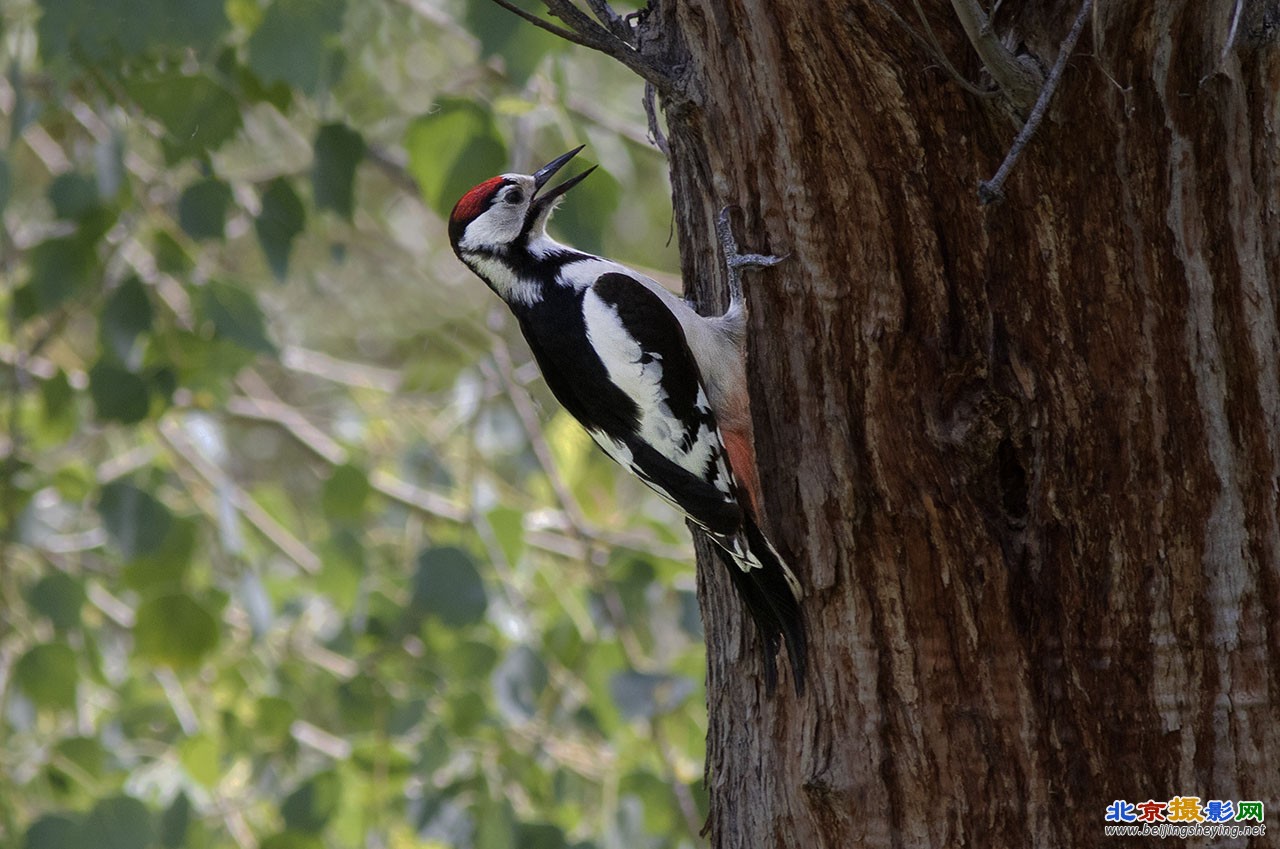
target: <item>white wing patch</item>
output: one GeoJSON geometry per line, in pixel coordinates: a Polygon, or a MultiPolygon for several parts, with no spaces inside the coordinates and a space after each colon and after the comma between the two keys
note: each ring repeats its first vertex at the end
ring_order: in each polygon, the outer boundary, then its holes
{"type": "MultiPolygon", "coordinates": [[[[687,367],[687,364],[664,364],[660,355],[643,350],[639,342],[626,331],[615,308],[588,289],[584,295],[583,308],[586,332],[611,381],[635,401],[640,413],[637,437],[687,472],[712,486],[721,493],[726,502],[734,502],[733,479],[726,460],[726,453],[703,387],[699,385],[695,403],[698,420],[692,429],[672,412],[662,381],[663,367],[687,367]]],[[[681,507],[659,482],[646,476],[627,445],[600,431],[590,430],[591,437],[611,459],[628,469],[675,507],[681,507]]],[[[730,536],[711,533],[715,542],[731,554],[740,569],[747,572],[763,566],[741,534],[730,536]]]]}
{"type": "MultiPolygon", "coordinates": [[[[708,423],[713,422],[704,389],[700,385],[695,403],[702,419],[689,439],[689,424],[674,415],[667,402],[668,398],[661,380],[665,365],[659,355],[644,350],[622,325],[615,308],[589,290],[584,294],[583,307],[587,335],[605,367],[611,381],[634,400],[640,412],[638,438],[687,471],[713,484],[724,493],[726,500],[733,500],[720,433],[708,423]],[[707,469],[715,469],[715,480],[708,480],[707,469]]],[[[673,367],[687,367],[687,364],[669,364],[673,367]]]]}

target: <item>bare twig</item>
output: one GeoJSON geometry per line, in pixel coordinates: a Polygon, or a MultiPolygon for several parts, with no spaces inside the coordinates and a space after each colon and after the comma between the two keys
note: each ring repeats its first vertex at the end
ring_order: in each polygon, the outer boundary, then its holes
{"type": "Polygon", "coordinates": [[[382,495],[402,505],[424,514],[462,524],[468,521],[470,514],[464,507],[441,495],[414,485],[381,470],[375,470],[370,476],[370,485],[382,495]]]}
{"type": "Polygon", "coordinates": [[[609,52],[601,44],[599,40],[580,35],[579,32],[561,27],[525,10],[506,0],[491,0],[495,3],[540,28],[570,42],[593,49],[609,52]]]}
{"type": "Polygon", "coordinates": [[[667,71],[651,58],[644,55],[631,44],[629,32],[624,36],[599,23],[569,0],[542,0],[549,12],[566,24],[567,28],[552,23],[518,7],[508,0],[491,0],[499,5],[538,27],[576,44],[605,53],[629,68],[646,80],[661,85],[667,85],[669,81],[667,71]]]}
{"type": "MultiPolygon", "coordinates": [[[[1043,81],[1041,76],[1032,63],[1022,61],[1007,48],[993,30],[990,21],[976,0],[951,0],[951,5],[969,40],[986,68],[1002,91],[1020,111],[1032,103],[1043,81]]],[[[912,0],[918,11],[922,15],[918,0],[912,0]]]]}
{"type": "MultiPolygon", "coordinates": [[[[276,425],[327,464],[338,465],[347,462],[348,454],[342,446],[310,421],[297,409],[278,398],[263,379],[251,370],[246,370],[237,381],[238,388],[245,394],[228,399],[226,411],[236,417],[276,425]]],[[[623,547],[645,551],[664,558],[678,560],[688,557],[688,550],[633,533],[609,531],[595,527],[581,518],[581,510],[577,508],[578,518],[572,518],[567,510],[550,511],[556,514],[556,530],[532,529],[526,533],[526,541],[534,547],[575,559],[588,559],[593,546],[623,547]]],[[[467,507],[435,492],[416,486],[382,470],[373,470],[369,477],[370,486],[382,496],[423,515],[459,524],[470,524],[474,517],[467,507]]],[[[528,397],[518,376],[519,369],[511,369],[511,386],[528,397]]]]}
{"type": "Polygon", "coordinates": [[[200,731],[200,722],[191,702],[187,696],[181,682],[172,669],[166,666],[157,666],[152,672],[160,685],[184,734],[191,737],[200,731]]]}
{"type": "Polygon", "coordinates": [[[917,1],[916,10],[926,30],[922,33],[905,20],[889,0],[876,0],[877,4],[891,16],[897,24],[921,45],[933,58],[950,78],[968,93],[985,98],[994,96],[999,91],[984,89],[966,79],[954,66],[946,56],[917,1]]]}
{"type": "MultiPolygon", "coordinates": [[[[297,409],[282,401],[272,393],[264,380],[250,369],[237,378],[237,385],[246,395],[230,399],[227,404],[227,412],[238,417],[275,424],[329,465],[340,465],[348,461],[348,452],[336,441],[313,424],[297,409]]],[[[369,483],[374,490],[393,501],[422,513],[456,523],[466,523],[470,517],[469,510],[445,497],[413,485],[384,472],[374,471],[370,476],[369,483]]]]}
{"type": "Polygon", "coordinates": [[[409,171],[402,157],[395,154],[382,145],[374,142],[366,143],[365,157],[387,176],[395,186],[408,194],[416,197],[420,192],[416,181],[409,171]]]}
{"type": "Polygon", "coordinates": [[[984,205],[1003,199],[1003,185],[1046,114],[1048,105],[1059,83],[1067,62],[1077,42],[1093,4],[1093,0],[1084,0],[1071,29],[1062,43],[1059,54],[1041,91],[1033,109],[997,172],[991,180],[980,183],[978,191],[980,202],[984,205]]]}
{"type": "Polygon", "coordinates": [[[661,128],[658,120],[656,104],[656,86],[650,82],[645,83],[644,106],[648,123],[649,134],[654,145],[666,156],[670,157],[670,149],[666,137],[661,128]]]}
{"type": "Polygon", "coordinates": [[[364,363],[340,359],[325,353],[292,345],[281,348],[280,359],[282,365],[289,370],[315,376],[341,385],[363,389],[371,389],[386,393],[394,393],[400,391],[402,376],[397,370],[364,363]]]}
{"type": "MultiPolygon", "coordinates": [[[[184,466],[194,472],[206,486],[216,492],[225,490],[233,507],[260,533],[305,572],[313,574],[319,571],[322,565],[319,557],[274,518],[241,488],[233,484],[221,470],[202,456],[188,440],[180,425],[171,419],[162,419],[157,430],[175,457],[181,460],[184,466]]],[[[216,516],[216,507],[209,511],[216,516]]]]}
{"type": "Polygon", "coordinates": [[[650,140],[642,128],[621,118],[610,115],[600,108],[600,104],[596,101],[582,97],[575,97],[571,95],[566,98],[564,105],[569,112],[642,147],[648,147],[650,140]]]}
{"type": "Polygon", "coordinates": [[[596,18],[616,37],[626,42],[630,42],[632,35],[630,28],[627,24],[609,5],[605,0],[586,0],[586,4],[596,18]]]}
{"type": "Polygon", "coordinates": [[[491,350],[496,373],[520,421],[534,453],[562,509],[574,530],[585,535],[588,524],[580,505],[561,475],[542,430],[532,399],[524,387],[515,382],[513,364],[506,343],[496,336],[491,350]]]}
{"type": "Polygon", "coordinates": [[[685,782],[681,781],[675,766],[676,755],[671,752],[673,748],[669,742],[662,724],[662,715],[650,718],[649,725],[650,735],[653,739],[666,773],[665,777],[671,787],[676,798],[679,809],[691,834],[699,833],[703,824],[697,813],[696,803],[685,782]]]}
{"type": "Polygon", "coordinates": [[[1220,55],[1219,64],[1225,63],[1228,55],[1234,45],[1237,35],[1242,12],[1244,4],[1244,0],[1236,0],[1227,38],[1220,55]]]}
{"type": "Polygon", "coordinates": [[[613,55],[618,44],[629,46],[624,39],[619,38],[580,9],[570,0],[542,0],[550,13],[561,20],[575,32],[585,39],[594,43],[595,48],[613,55]]]}

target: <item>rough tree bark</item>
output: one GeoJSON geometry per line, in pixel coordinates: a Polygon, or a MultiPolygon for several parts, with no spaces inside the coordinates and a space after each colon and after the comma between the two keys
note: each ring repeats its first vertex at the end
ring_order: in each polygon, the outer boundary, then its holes
{"type": "MultiPolygon", "coordinates": [[[[665,108],[685,278],[706,302],[724,302],[712,221],[722,203],[741,204],[737,230],[744,249],[792,253],[788,264],[748,277],[753,412],[769,523],[807,586],[812,675],[806,697],[763,695],[757,644],[717,563],[700,570],[708,647],[710,835],[713,847],[1057,847],[1103,844],[1104,809],[1113,799],[1258,799],[1280,811],[1280,1],[1099,0],[1044,124],[1007,184],[1003,203],[981,207],[975,189],[997,170],[1029,102],[973,93],[948,75],[929,40],[978,88],[994,88],[955,12],[973,0],[924,2],[927,26],[909,2],[859,0],[662,0],[640,27],[638,71],[656,83],[665,108]]],[[[1005,0],[990,27],[1001,44],[1018,46],[1042,79],[1080,7],[1074,2],[1005,0]]]]}

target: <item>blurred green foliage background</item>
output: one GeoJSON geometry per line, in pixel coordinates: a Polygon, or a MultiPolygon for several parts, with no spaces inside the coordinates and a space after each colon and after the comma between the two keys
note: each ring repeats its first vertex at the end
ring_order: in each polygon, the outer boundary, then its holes
{"type": "Polygon", "coordinates": [[[703,820],[703,656],[687,532],[670,509],[602,457],[550,399],[504,307],[451,256],[443,221],[460,192],[498,171],[529,170],[580,142],[602,167],[567,202],[552,226],[564,240],[669,276],[676,268],[665,164],[646,140],[640,83],[621,68],[539,31],[485,0],[6,0],[0,7],[0,300],[0,845],[41,849],[184,847],[523,847],[693,847],[703,820]]]}

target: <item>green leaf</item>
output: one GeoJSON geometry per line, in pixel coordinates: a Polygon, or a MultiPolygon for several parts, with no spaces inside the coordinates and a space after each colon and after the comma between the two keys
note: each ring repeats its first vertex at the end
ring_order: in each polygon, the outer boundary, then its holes
{"type": "Polygon", "coordinates": [[[119,0],[104,0],[92,4],[78,3],[73,0],[39,0],[42,11],[37,27],[41,55],[47,62],[64,56],[90,62],[117,58],[123,47],[119,41],[121,24],[116,15],[119,10],[119,0]]]}
{"type": "Polygon", "coordinates": [[[487,679],[495,667],[499,659],[498,651],[491,643],[474,640],[465,640],[448,653],[446,669],[451,680],[458,682],[474,681],[478,684],[487,679]]]}
{"type": "Polygon", "coordinates": [[[142,802],[127,796],[117,796],[99,801],[85,818],[81,830],[83,845],[94,846],[98,849],[148,849],[155,839],[155,831],[151,813],[142,802]]]}
{"type": "Polygon", "coordinates": [[[319,833],[335,813],[341,801],[342,791],[341,782],[336,772],[329,771],[317,774],[289,795],[280,807],[287,830],[308,833],[319,833]]]}
{"type": "MultiPolygon", "coordinates": [[[[295,89],[284,81],[265,82],[257,76],[251,68],[239,62],[239,58],[235,50],[229,48],[219,58],[216,66],[221,73],[234,82],[238,92],[247,104],[269,103],[283,114],[288,114],[295,95],[295,89]]],[[[243,0],[244,7],[251,4],[256,9],[258,0],[243,0]]],[[[235,5],[240,5],[236,0],[232,0],[228,5],[229,10],[235,5]]],[[[256,29],[257,23],[242,28],[248,30],[256,29]]],[[[259,8],[258,18],[263,16],[259,8]]],[[[299,98],[303,94],[298,92],[299,98]]]]}
{"type": "Polygon", "coordinates": [[[297,715],[297,710],[290,700],[274,696],[263,696],[256,701],[254,731],[267,739],[279,741],[287,735],[297,715]]]}
{"type": "Polygon", "coordinates": [[[42,578],[32,587],[27,596],[28,601],[34,611],[50,620],[56,631],[63,632],[77,628],[81,625],[81,612],[86,596],[83,584],[64,572],[52,572],[42,578]]]}
{"type": "Polygon", "coordinates": [[[367,674],[361,673],[338,687],[340,716],[346,724],[346,733],[369,732],[382,727],[382,720],[391,707],[391,699],[383,682],[367,674]]]}
{"type": "Polygon", "coordinates": [[[515,818],[510,802],[505,799],[493,799],[485,805],[476,825],[476,833],[473,845],[475,849],[511,849],[520,845],[514,841],[514,824],[515,818]]]}
{"type": "Polygon", "coordinates": [[[219,622],[206,607],[186,593],[175,593],[151,599],[139,606],[133,631],[135,653],[145,661],[166,665],[179,669],[196,667],[217,646],[219,639],[219,622]]]}
{"type": "Polygon", "coordinates": [[[14,677],[19,687],[38,707],[54,710],[71,709],[75,707],[78,675],[75,654],[69,646],[61,641],[33,646],[16,663],[14,677]]]}
{"type": "Polygon", "coordinates": [[[178,215],[180,227],[194,239],[215,239],[220,240],[224,238],[226,215],[232,201],[232,191],[227,183],[217,178],[209,177],[195,181],[184,190],[179,200],[178,215]]]}
{"type": "Polygon", "coordinates": [[[78,0],[39,0],[43,11],[37,27],[41,55],[47,60],[68,57],[87,64],[103,63],[111,72],[118,69],[112,66],[123,58],[155,51],[183,48],[206,49],[220,39],[229,27],[221,0],[95,0],[91,4],[78,0]]]}
{"type": "Polygon", "coordinates": [[[547,668],[536,652],[528,646],[520,645],[510,651],[492,675],[492,684],[499,709],[511,722],[520,723],[533,718],[537,711],[537,703],[549,680],[547,668]]]}
{"type": "Polygon", "coordinates": [[[354,533],[351,527],[335,526],[329,538],[323,543],[318,552],[322,559],[322,567],[315,580],[316,589],[344,608],[355,603],[362,579],[368,573],[362,534],[354,533]]]}
{"type": "Polygon", "coordinates": [[[113,541],[128,560],[156,552],[161,546],[170,530],[172,515],[166,506],[157,500],[149,493],[126,481],[115,481],[105,485],[102,490],[97,509],[107,530],[113,541]]]}
{"type": "Polygon", "coordinates": [[[96,779],[102,776],[107,763],[107,753],[101,742],[93,737],[70,737],[60,741],[55,748],[57,757],[75,766],[81,774],[96,779]]]}
{"type": "MultiPolygon", "coordinates": [[[[561,45],[558,38],[542,30],[531,26],[491,0],[469,0],[464,17],[465,28],[480,40],[482,59],[499,56],[505,64],[509,84],[512,89],[521,89],[546,54],[561,45]]],[[[540,4],[526,1],[516,3],[527,11],[537,14],[540,10],[540,4]]]]}
{"type": "Polygon", "coordinates": [[[40,435],[56,443],[60,443],[70,437],[79,427],[79,410],[76,402],[77,394],[71,386],[70,381],[65,371],[58,369],[49,379],[40,381],[39,386],[41,420],[40,435]]]}
{"type": "Polygon", "coordinates": [[[12,177],[12,172],[7,157],[2,153],[0,153],[0,213],[3,213],[11,195],[13,182],[12,177]]]}
{"type": "Polygon", "coordinates": [[[559,827],[549,823],[521,823],[516,826],[514,845],[526,849],[568,849],[568,844],[564,832],[559,827]]]}
{"type": "Polygon", "coordinates": [[[120,362],[135,369],[140,364],[135,345],[136,337],[151,330],[153,315],[152,305],[146,288],[136,276],[130,276],[109,296],[103,308],[100,320],[100,334],[104,349],[108,351],[120,362]]]}
{"type": "Polygon", "coordinates": [[[48,196],[54,208],[55,215],[59,218],[69,220],[77,220],[98,206],[99,200],[96,183],[90,177],[74,172],[68,172],[54,178],[48,189],[48,196]]]}
{"type": "Polygon", "coordinates": [[[680,823],[676,813],[678,806],[669,782],[645,770],[636,770],[623,777],[619,789],[620,794],[634,797],[642,803],[644,828],[651,833],[670,834],[680,828],[680,823]]]}
{"type": "Polygon", "coordinates": [[[500,506],[490,511],[486,516],[508,563],[518,563],[524,551],[524,512],[513,507],[500,506]]]}
{"type": "Polygon", "coordinates": [[[696,685],[689,679],[677,676],[629,671],[623,671],[612,676],[609,683],[610,693],[622,716],[627,719],[648,718],[672,711],[696,689],[696,685]]]}
{"type": "Polygon", "coordinates": [[[82,502],[97,490],[97,484],[94,471],[82,462],[73,461],[67,465],[61,467],[54,472],[50,482],[62,497],[67,501],[77,503],[82,502]]]}
{"type": "MultiPolygon", "coordinates": [[[[558,208],[553,219],[552,229],[561,235],[563,241],[583,250],[595,252],[605,252],[605,238],[611,224],[613,214],[618,207],[622,196],[622,188],[616,179],[602,169],[598,169],[580,184],[573,188],[558,208]]],[[[591,163],[583,162],[578,167],[585,167],[591,163]]]]}
{"type": "Polygon", "coordinates": [[[314,161],[312,169],[312,181],[314,201],[317,208],[333,210],[344,218],[351,220],[354,206],[354,184],[356,168],[364,156],[365,146],[363,138],[358,132],[343,124],[326,124],[319,129],[314,145],[314,161]]]}
{"type": "Polygon", "coordinates": [[[185,843],[190,822],[192,809],[189,797],[183,792],[179,792],[170,805],[163,814],[160,821],[159,834],[160,844],[167,849],[181,849],[185,843]]]}
{"type": "MultiPolygon", "coordinates": [[[[149,40],[152,45],[179,48],[193,48],[200,51],[207,50],[217,45],[230,28],[225,6],[225,0],[143,0],[154,12],[153,20],[149,21],[151,31],[149,40]]],[[[136,26],[140,22],[135,19],[127,19],[126,26],[136,26]]]]}
{"type": "Polygon", "coordinates": [[[225,400],[231,393],[232,380],[239,371],[254,361],[259,354],[230,339],[220,337],[213,321],[208,316],[200,314],[205,309],[198,289],[195,300],[198,333],[191,333],[178,329],[169,330],[157,339],[153,336],[163,349],[163,355],[176,374],[178,384],[193,393],[201,406],[209,406],[225,400]]]}
{"type": "Polygon", "coordinates": [[[127,92],[142,109],[162,123],[167,131],[163,144],[166,161],[173,164],[190,157],[203,157],[233,137],[241,125],[241,112],[234,96],[221,85],[205,75],[185,75],[172,72],[143,78],[133,78],[126,82],[127,92]]]}
{"type": "Polygon", "coordinates": [[[126,565],[122,574],[123,583],[130,588],[142,591],[164,589],[175,589],[179,586],[190,564],[196,543],[197,525],[195,521],[186,517],[173,517],[157,547],[152,551],[132,557],[126,565]]]}
{"type": "Polygon", "coordinates": [[[199,322],[212,324],[215,337],[228,340],[249,351],[274,355],[277,350],[267,336],[265,318],[253,293],[235,284],[221,281],[211,281],[198,290],[196,307],[199,322]]]}
{"type": "Polygon", "coordinates": [[[179,761],[189,776],[204,787],[213,788],[222,777],[220,761],[221,756],[219,738],[211,734],[202,734],[184,739],[178,749],[179,761]]]}
{"type": "Polygon", "coordinates": [[[484,697],[477,691],[465,691],[450,698],[446,707],[445,721],[447,730],[454,737],[460,739],[473,737],[482,724],[489,720],[491,711],[484,697]]]}
{"type": "Polygon", "coordinates": [[[261,247],[276,278],[283,281],[287,273],[290,253],[294,239],[303,232],[305,225],[305,210],[301,200],[288,180],[282,177],[272,181],[262,198],[261,212],[255,221],[255,228],[261,247]]]}
{"type": "Polygon", "coordinates": [[[318,835],[293,831],[285,831],[273,835],[262,841],[259,845],[259,849],[324,849],[324,843],[318,835]]]}
{"type": "Polygon", "coordinates": [[[81,234],[49,239],[33,247],[26,258],[31,273],[23,295],[14,294],[20,302],[20,318],[26,318],[50,311],[75,295],[90,288],[96,279],[98,265],[95,247],[97,241],[86,238],[81,234]]]}
{"type": "Polygon", "coordinates": [[[481,621],[487,609],[487,596],[483,582],[470,555],[455,547],[436,547],[423,550],[418,557],[410,605],[411,609],[425,615],[433,615],[450,628],[459,628],[481,621]]]}
{"type": "Polygon", "coordinates": [[[346,0],[276,0],[267,9],[264,19],[248,41],[249,68],[265,83],[284,82],[309,94],[315,94],[323,86],[333,82],[339,68],[338,37],[341,32],[346,0]]]}
{"type": "Polygon", "coordinates": [[[35,821],[27,828],[23,842],[24,849],[71,849],[78,846],[77,840],[80,827],[79,815],[59,813],[57,814],[46,814],[35,821]]]}
{"type": "Polygon", "coordinates": [[[367,477],[361,468],[352,464],[345,464],[335,468],[323,488],[321,501],[324,514],[333,523],[356,523],[363,518],[365,507],[371,488],[367,477]]]}
{"type": "Polygon", "coordinates": [[[186,276],[194,266],[194,261],[185,248],[168,232],[164,230],[158,230],[155,234],[153,244],[153,252],[158,270],[164,273],[176,276],[186,276]]]}
{"type": "Polygon", "coordinates": [[[97,417],[104,421],[117,421],[123,424],[134,424],[145,419],[149,410],[149,392],[145,380],[117,364],[101,358],[90,370],[90,394],[94,404],[97,417]]]}
{"type": "Polygon", "coordinates": [[[262,7],[257,0],[227,0],[226,8],[228,16],[239,29],[250,32],[256,30],[261,24],[264,14],[262,7]]]}
{"type": "Polygon", "coordinates": [[[429,206],[443,217],[447,217],[455,204],[465,192],[480,182],[504,171],[507,161],[507,153],[492,114],[473,100],[443,97],[435,110],[414,120],[407,130],[405,144],[409,158],[409,168],[429,206]]]}

